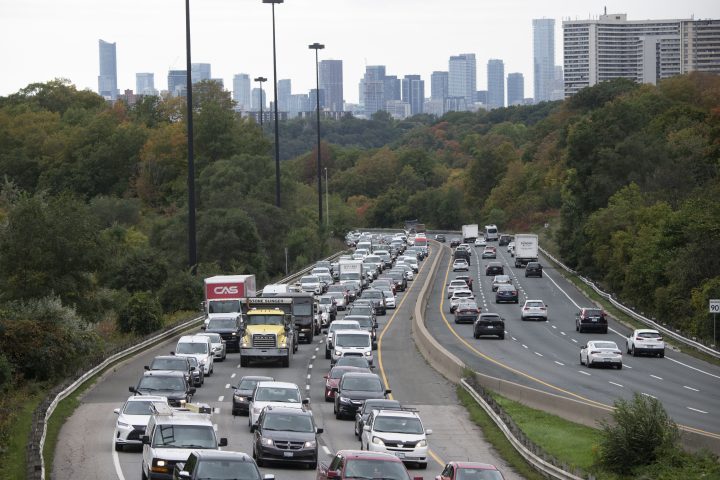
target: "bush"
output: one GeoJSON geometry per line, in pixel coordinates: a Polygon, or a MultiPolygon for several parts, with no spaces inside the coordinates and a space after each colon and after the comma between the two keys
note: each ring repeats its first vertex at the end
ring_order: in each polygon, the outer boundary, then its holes
{"type": "Polygon", "coordinates": [[[181,310],[198,310],[202,298],[203,284],[199,277],[193,276],[188,272],[180,272],[170,276],[161,289],[159,295],[160,302],[164,312],[169,313],[175,312],[181,310]]]}
{"type": "Polygon", "coordinates": [[[658,400],[654,398],[635,393],[632,401],[620,400],[615,402],[614,425],[601,421],[601,439],[599,447],[597,463],[603,468],[609,471],[621,474],[628,474],[638,467],[655,463],[665,452],[679,449],[679,435],[677,427],[658,400]]]}
{"type": "Polygon", "coordinates": [[[158,300],[149,292],[139,292],[130,296],[129,300],[119,313],[118,318],[118,327],[123,332],[131,332],[143,335],[153,332],[161,328],[163,324],[162,319],[162,309],[158,300]]]}
{"type": "Polygon", "coordinates": [[[110,286],[117,289],[126,288],[130,293],[146,291],[157,291],[166,280],[167,276],[167,264],[159,257],[158,253],[150,249],[138,249],[130,252],[118,260],[105,274],[109,279],[110,286]]]}
{"type": "Polygon", "coordinates": [[[13,372],[13,366],[4,354],[0,353],[0,391],[4,391],[5,386],[9,384],[12,378],[13,372]]]}

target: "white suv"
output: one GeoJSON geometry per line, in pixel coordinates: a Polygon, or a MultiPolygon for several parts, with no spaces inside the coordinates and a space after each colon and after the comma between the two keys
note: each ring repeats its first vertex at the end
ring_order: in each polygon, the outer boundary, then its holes
{"type": "Polygon", "coordinates": [[[152,413],[151,405],[155,402],[167,405],[167,398],[163,396],[151,395],[144,395],[138,396],[134,395],[129,397],[121,408],[117,408],[113,411],[117,416],[114,438],[115,451],[122,451],[125,445],[142,445],[142,436],[146,433],[145,432],[152,413]]]}
{"type": "Polygon", "coordinates": [[[547,321],[548,318],[547,313],[547,307],[543,300],[526,300],[522,308],[521,313],[521,320],[535,319],[547,321]]]}
{"type": "Polygon", "coordinates": [[[358,322],[354,320],[350,321],[346,320],[337,320],[330,323],[326,339],[325,356],[326,359],[331,359],[332,352],[334,343],[334,335],[336,331],[343,329],[343,330],[347,329],[360,330],[360,326],[358,322]]]}
{"type": "Polygon", "coordinates": [[[339,358],[346,356],[357,356],[365,358],[371,366],[373,363],[372,340],[372,336],[369,331],[363,329],[359,330],[337,330],[334,334],[334,345],[331,356],[331,364],[335,364],[339,358]]]}
{"type": "Polygon", "coordinates": [[[361,449],[377,452],[392,453],[404,462],[417,463],[420,468],[426,468],[428,447],[427,436],[431,434],[432,430],[424,428],[423,424],[417,412],[409,410],[373,410],[366,421],[361,434],[361,449]]]}
{"type": "Polygon", "coordinates": [[[464,299],[471,300],[475,300],[475,296],[474,296],[473,292],[466,287],[465,289],[455,289],[450,300],[450,313],[454,313],[454,312],[458,305],[460,301],[464,299]]]}
{"type": "Polygon", "coordinates": [[[299,387],[294,383],[274,381],[262,381],[257,383],[252,395],[249,399],[249,412],[248,419],[250,431],[253,431],[257,423],[259,417],[263,409],[268,406],[277,406],[291,408],[304,409],[309,403],[309,399],[302,399],[299,387]]]}
{"type": "Polygon", "coordinates": [[[657,330],[647,329],[636,329],[626,339],[626,345],[627,353],[637,356],[643,353],[664,357],[665,349],[665,344],[661,335],[657,330]]]}
{"type": "Polygon", "coordinates": [[[214,370],[214,355],[211,341],[209,337],[198,335],[188,335],[182,337],[178,340],[174,354],[177,356],[190,357],[195,357],[199,365],[203,370],[205,376],[211,376],[214,370]]]}

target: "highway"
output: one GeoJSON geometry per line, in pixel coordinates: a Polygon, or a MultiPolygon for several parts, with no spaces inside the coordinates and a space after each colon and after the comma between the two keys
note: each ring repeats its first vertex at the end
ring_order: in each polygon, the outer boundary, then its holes
{"type": "Polygon", "coordinates": [[[485,276],[485,266],[489,260],[480,259],[481,248],[474,249],[469,273],[473,275],[475,299],[484,312],[497,312],[505,319],[506,335],[504,341],[488,337],[473,338],[471,324],[455,324],[446,295],[446,284],[462,272],[452,273],[451,249],[443,245],[438,272],[433,283],[425,315],[426,326],[435,338],[473,370],[538,389],[591,403],[610,406],[619,398],[630,399],[635,391],[659,399],[671,416],[678,424],[715,436],[720,434],[720,368],[667,348],[665,358],[635,357],[625,353],[625,337],[631,333],[630,329],[610,319],[608,334],[576,333],[575,328],[575,314],[580,307],[594,306],[574,285],[561,276],[548,259],[540,259],[544,267],[544,278],[524,278],[524,269],[514,268],[514,261],[504,247],[497,247],[498,259],[505,267],[505,273],[511,275],[520,295],[519,304],[496,304],[490,276],[485,276]],[[591,368],[579,365],[579,348],[589,339],[605,339],[615,341],[623,352],[623,370],[591,368]],[[548,306],[548,322],[520,321],[521,307],[526,299],[542,299],[548,306]]]}
{"type": "MultiPolygon", "coordinates": [[[[421,264],[420,272],[407,291],[398,295],[398,308],[378,318],[380,324],[376,372],[380,374],[392,392],[392,397],[419,410],[426,427],[434,430],[429,439],[432,458],[425,471],[410,467],[411,475],[431,479],[439,474],[445,462],[451,460],[475,460],[496,464],[508,480],[521,478],[507,467],[483,439],[482,432],[470,421],[464,408],[458,404],[454,386],[434,371],[419,354],[412,341],[410,319],[422,282],[428,281],[427,274],[438,253],[438,247],[431,247],[431,256],[421,264]]],[[[54,460],[52,478],[57,480],[110,479],[140,479],[141,451],[115,452],[113,448],[114,408],[120,407],[129,394],[127,386],[134,385],[153,356],[167,353],[175,347],[175,339],[126,361],[105,374],[81,399],[81,404],[62,428],[54,460]]],[[[271,364],[255,364],[240,369],[238,353],[231,353],[225,362],[215,364],[215,372],[196,393],[194,401],[210,404],[215,410],[213,417],[219,436],[229,438],[227,450],[253,452],[247,417],[234,417],[230,414],[232,389],[243,375],[271,375],[277,380],[294,382],[307,392],[316,423],[325,430],[321,437],[320,462],[328,462],[336,450],[360,447],[354,436],[352,420],[335,420],[332,403],[325,403],[323,395],[324,381],[323,376],[329,369],[329,360],[324,359],[324,335],[315,336],[313,345],[302,345],[287,369],[271,364]]],[[[274,473],[277,479],[315,479],[315,472],[291,466],[273,466],[261,469],[262,473],[274,473]]],[[[448,329],[436,325],[443,333],[444,341],[454,342],[448,329]]]]}

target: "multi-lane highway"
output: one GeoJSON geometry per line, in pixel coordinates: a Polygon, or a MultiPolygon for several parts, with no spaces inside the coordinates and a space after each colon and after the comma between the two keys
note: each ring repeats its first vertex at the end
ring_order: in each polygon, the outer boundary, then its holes
{"type": "MultiPolygon", "coordinates": [[[[422,283],[426,281],[430,262],[441,259],[434,247],[431,256],[423,262],[419,273],[407,292],[398,295],[398,308],[379,318],[380,328],[378,349],[376,353],[377,371],[384,379],[394,398],[419,410],[426,427],[434,430],[429,439],[432,460],[426,470],[412,470],[412,475],[432,479],[438,475],[445,462],[451,460],[475,460],[497,464],[508,480],[520,478],[508,468],[483,439],[482,433],[469,419],[465,409],[458,404],[454,386],[434,371],[419,354],[412,341],[410,319],[422,283]]],[[[140,452],[115,452],[113,448],[114,408],[120,407],[128,395],[128,386],[134,385],[153,356],[166,353],[174,348],[174,339],[127,361],[107,373],[84,395],[80,406],[62,428],[53,466],[53,479],[140,479],[140,452]]],[[[316,336],[312,345],[301,345],[289,369],[270,364],[240,368],[238,354],[230,354],[224,363],[216,363],[214,373],[197,392],[193,400],[211,405],[215,410],[213,417],[219,435],[229,439],[228,450],[252,452],[251,438],[246,417],[233,417],[230,412],[232,388],[243,375],[271,375],[277,380],[294,382],[307,392],[316,423],[325,430],[321,437],[320,462],[327,462],[336,450],[360,447],[353,434],[353,422],[334,419],[332,404],[323,401],[324,375],[329,369],[329,361],[324,358],[324,336],[316,336]]],[[[263,473],[274,473],[278,479],[315,479],[315,472],[291,467],[273,466],[261,469],[263,473]]],[[[444,329],[446,340],[450,340],[449,331],[444,329]]]]}
{"type": "Polygon", "coordinates": [[[474,276],[475,299],[484,312],[499,312],[505,319],[505,341],[487,337],[473,339],[471,324],[454,324],[454,316],[450,314],[445,285],[454,278],[450,249],[443,246],[438,272],[434,280],[425,317],[427,328],[443,346],[456,355],[473,370],[535,388],[589,402],[610,406],[619,398],[631,398],[634,391],[658,398],[678,424],[712,435],[720,436],[720,368],[698,360],[683,353],[667,349],[665,358],[635,357],[625,354],[625,337],[631,332],[627,327],[611,320],[609,334],[576,333],[575,328],[575,314],[580,308],[594,305],[545,260],[544,278],[524,278],[524,269],[514,268],[514,261],[504,247],[497,247],[498,259],[504,265],[506,274],[511,275],[520,295],[519,304],[496,304],[490,276],[485,276],[485,266],[489,260],[480,259],[481,247],[472,253],[470,273],[474,276]],[[590,339],[605,339],[615,341],[623,352],[624,369],[590,369],[579,364],[579,347],[590,339]],[[543,299],[548,306],[548,322],[520,321],[521,307],[526,299],[543,299]]]}

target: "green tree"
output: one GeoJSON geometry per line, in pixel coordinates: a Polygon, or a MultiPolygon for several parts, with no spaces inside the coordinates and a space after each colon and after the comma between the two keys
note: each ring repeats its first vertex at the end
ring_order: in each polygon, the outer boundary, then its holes
{"type": "Polygon", "coordinates": [[[161,328],[163,324],[162,317],[162,309],[159,302],[156,297],[149,292],[136,292],[130,297],[125,305],[119,312],[117,322],[120,330],[127,333],[132,332],[141,335],[145,335],[153,332],[161,328]]]}

